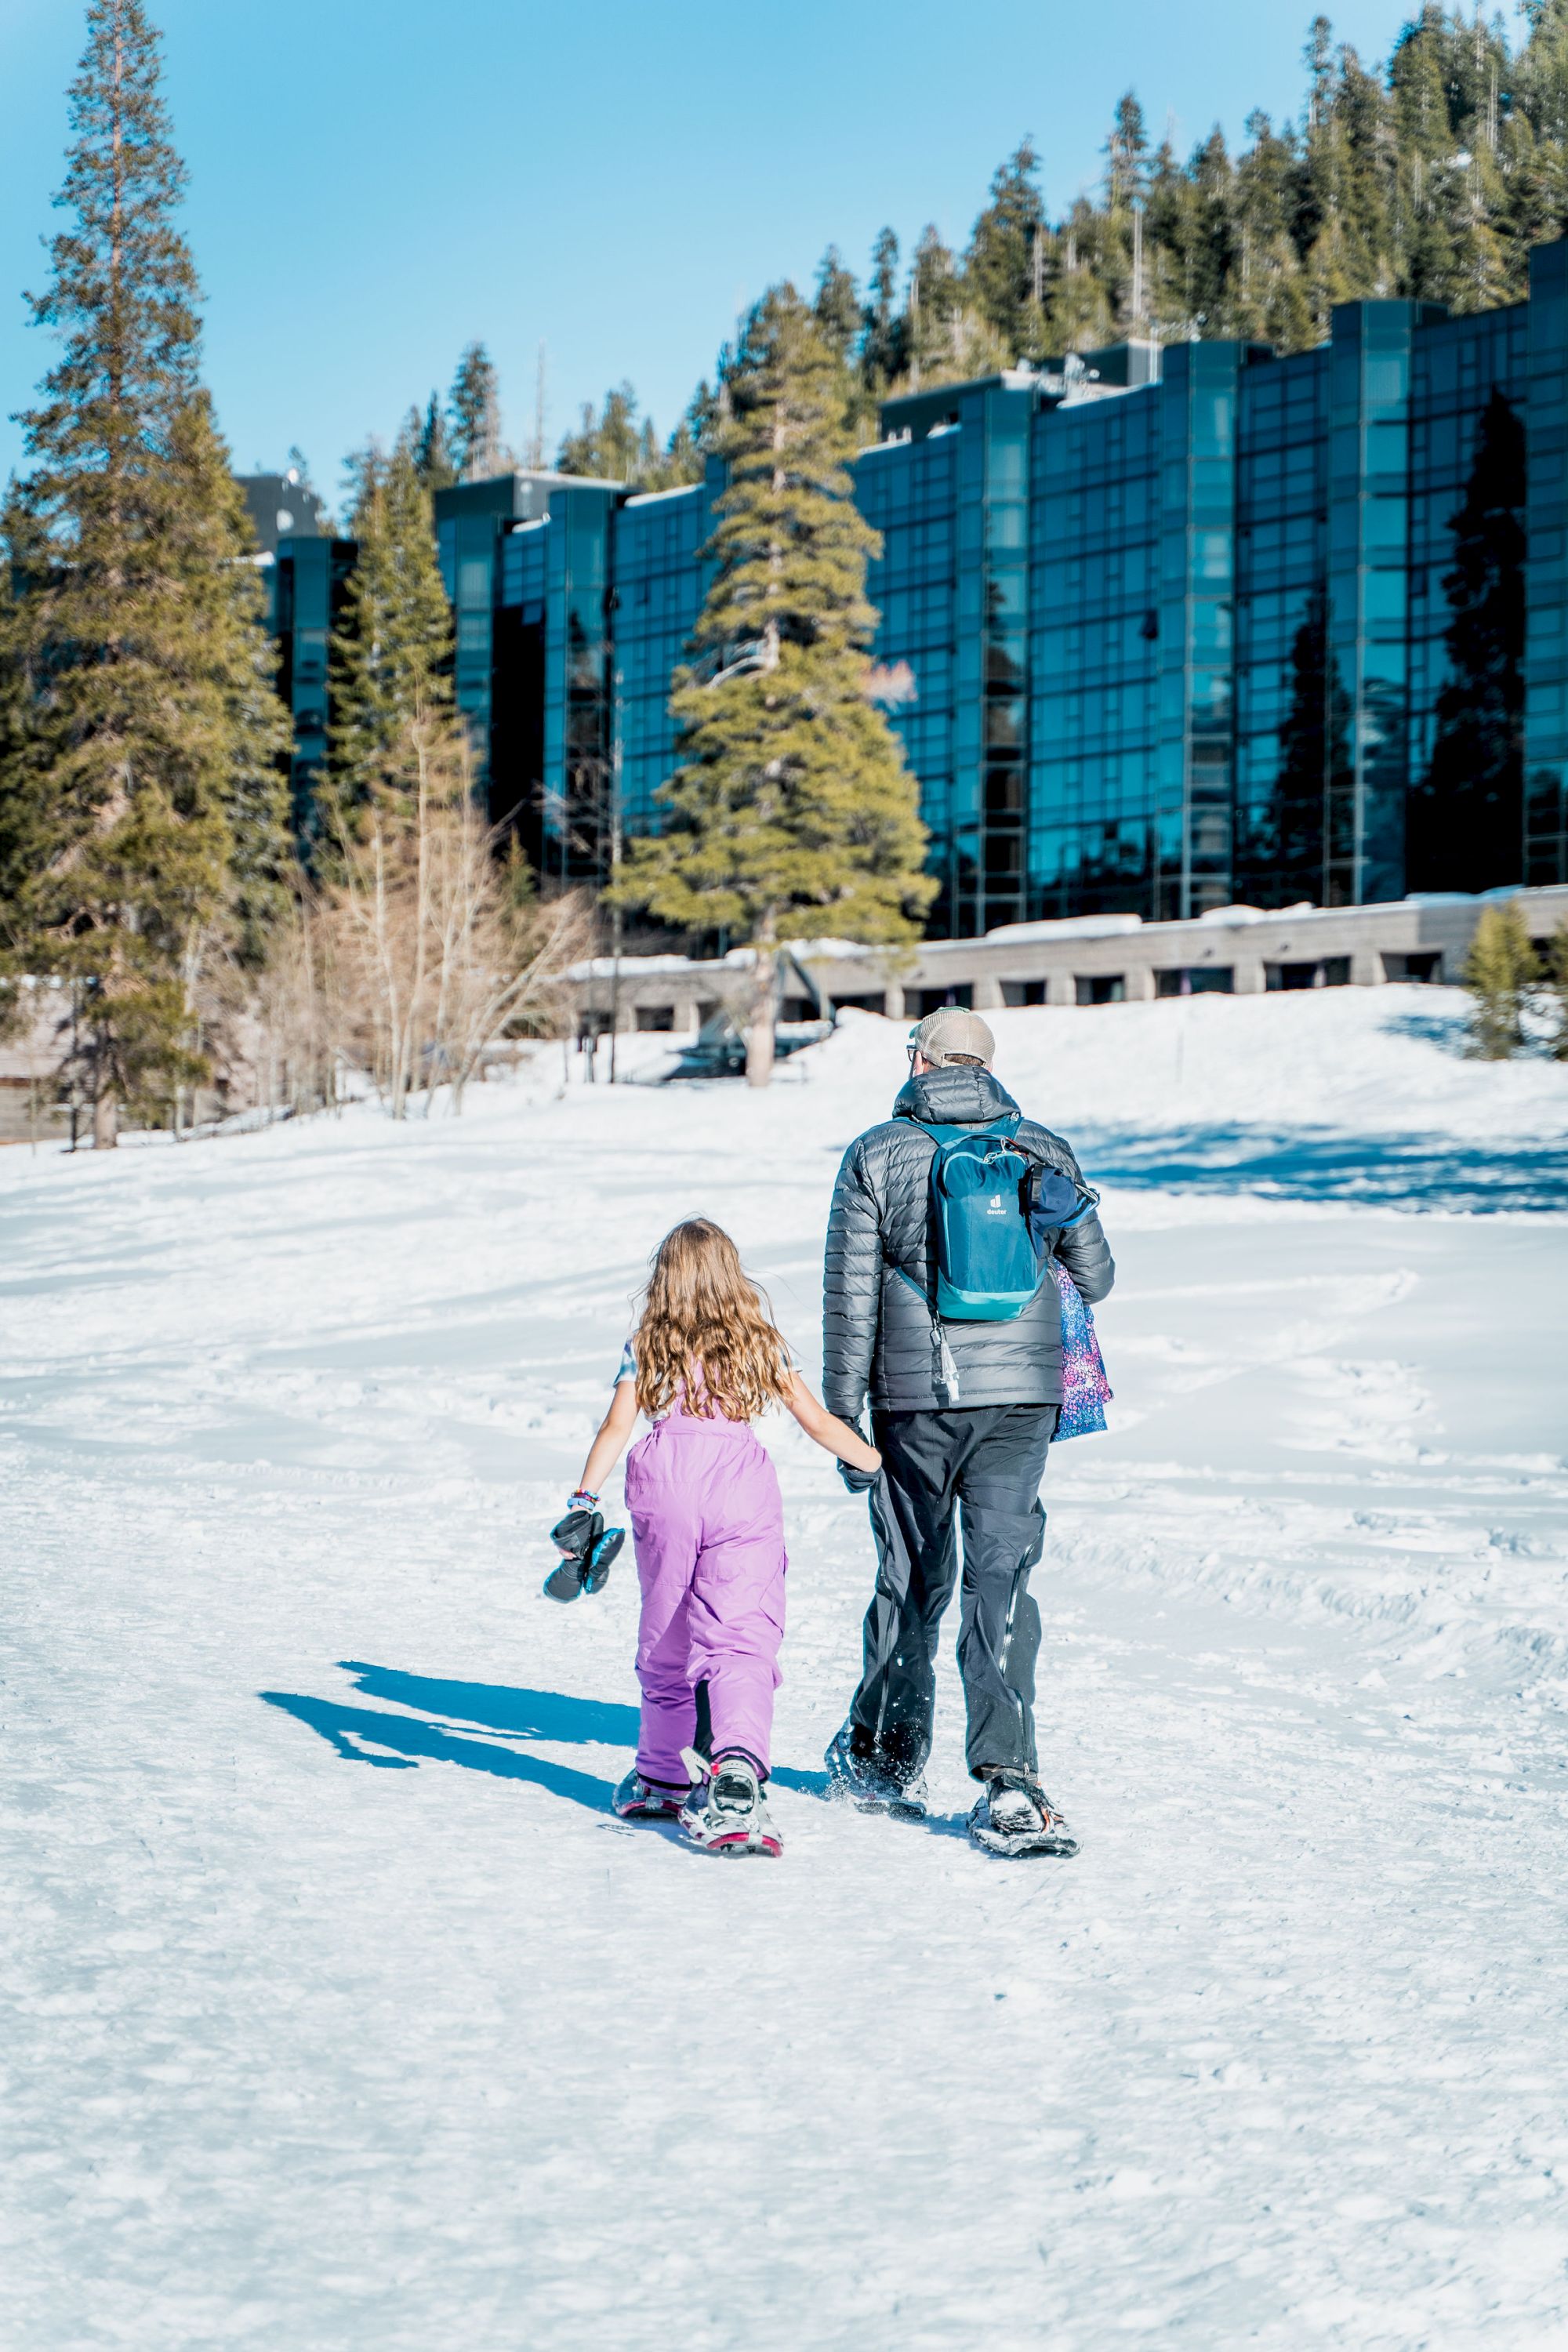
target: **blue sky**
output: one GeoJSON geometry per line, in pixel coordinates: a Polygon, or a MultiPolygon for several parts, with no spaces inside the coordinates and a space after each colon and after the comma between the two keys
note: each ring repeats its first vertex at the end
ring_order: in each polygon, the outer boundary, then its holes
{"type": "MultiPolygon", "coordinates": [[[[997,163],[1026,132],[1036,138],[1053,210],[1097,179],[1106,126],[1120,92],[1134,86],[1157,137],[1169,126],[1184,149],[1219,121],[1234,142],[1252,107],[1295,113],[1310,0],[801,0],[770,10],[667,0],[150,0],[165,37],[166,88],[193,184],[184,219],[206,290],[207,373],[238,465],[275,465],[298,442],[323,490],[336,492],[343,454],[448,380],[462,344],[480,336],[498,362],[512,437],[531,430],[537,346],[547,345],[547,430],[552,445],[584,402],[626,375],[666,432],[746,302],[780,275],[808,281],[830,239],[859,272],[884,221],[909,248],[928,219],[962,242],[997,163]]],[[[19,461],[20,436],[9,420],[48,361],[47,339],[28,326],[20,289],[39,285],[66,135],[64,91],[82,43],[83,12],[74,0],[0,0],[0,474],[19,461]]],[[[1415,0],[1350,0],[1333,15],[1338,37],[1381,58],[1415,0]]]]}

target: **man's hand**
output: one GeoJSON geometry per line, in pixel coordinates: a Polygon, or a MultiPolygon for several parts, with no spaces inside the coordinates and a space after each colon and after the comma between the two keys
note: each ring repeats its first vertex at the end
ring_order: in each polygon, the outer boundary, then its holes
{"type": "MultiPolygon", "coordinates": [[[[858,1467],[840,1457],[835,1462],[838,1475],[848,1492],[857,1495],[868,1492],[876,1483],[880,1474],[880,1467],[868,1470],[858,1467]]],[[[858,1417],[847,1424],[870,1451],[876,1451],[867,1437],[858,1417]]]]}

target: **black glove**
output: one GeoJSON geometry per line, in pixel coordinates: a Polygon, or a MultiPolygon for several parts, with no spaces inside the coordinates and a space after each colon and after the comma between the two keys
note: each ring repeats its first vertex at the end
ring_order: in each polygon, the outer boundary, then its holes
{"type": "MultiPolygon", "coordinates": [[[[840,1458],[837,1463],[837,1473],[847,1490],[853,1495],[866,1494],[875,1484],[881,1472],[869,1472],[858,1469],[840,1458]]],[[[866,1443],[865,1434],[858,1419],[849,1424],[866,1443]]]]}
{"type": "Polygon", "coordinates": [[[544,1595],[563,1603],[575,1599],[580,1592],[596,1593],[603,1588],[612,1564],[625,1544],[625,1529],[606,1529],[602,1512],[581,1507],[568,1511],[551,1531],[551,1538],[563,1557],[543,1583],[544,1595]]]}

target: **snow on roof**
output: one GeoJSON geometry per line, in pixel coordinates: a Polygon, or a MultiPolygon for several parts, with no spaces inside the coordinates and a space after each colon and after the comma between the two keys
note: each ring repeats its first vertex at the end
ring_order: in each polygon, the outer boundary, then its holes
{"type": "Polygon", "coordinates": [[[676,485],[658,491],[636,493],[623,501],[626,508],[635,508],[663,500],[689,496],[702,489],[702,483],[676,485]]]}
{"type": "MultiPolygon", "coordinates": [[[[986,932],[984,943],[1020,943],[1115,936],[1142,929],[1143,919],[1136,913],[1082,916],[1078,918],[1043,919],[998,927],[986,932]]],[[[975,945],[974,941],[924,942],[924,953],[933,947],[959,948],[975,945]]]]}

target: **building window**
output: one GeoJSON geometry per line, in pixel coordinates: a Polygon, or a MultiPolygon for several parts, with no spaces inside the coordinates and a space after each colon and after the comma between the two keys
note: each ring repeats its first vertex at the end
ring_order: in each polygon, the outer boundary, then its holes
{"type": "Polygon", "coordinates": [[[1269,992],[1310,990],[1321,984],[1320,978],[1321,966],[1315,961],[1271,963],[1266,966],[1266,986],[1269,992]]]}
{"type": "Polygon", "coordinates": [[[1404,954],[1385,954],[1383,959],[1385,978],[1390,981],[1401,981],[1439,984],[1444,978],[1442,955],[1436,951],[1422,951],[1404,954]]]}
{"type": "Polygon", "coordinates": [[[1125,998],[1125,980],[1122,974],[1107,975],[1078,975],[1075,981],[1076,1001],[1079,1006],[1091,1006],[1122,1002],[1125,998]]]}
{"type": "Polygon", "coordinates": [[[846,1009],[853,1009],[881,1015],[886,1014],[886,997],[884,993],[839,996],[835,995],[831,1001],[835,1013],[846,1009]]]}
{"type": "Polygon", "coordinates": [[[1230,967],[1199,967],[1195,968],[1169,968],[1158,971],[1155,975],[1157,995],[1162,998],[1182,997],[1193,994],[1211,992],[1234,993],[1234,969],[1230,967]]]}
{"type": "Polygon", "coordinates": [[[917,1017],[921,1018],[949,1006],[956,1006],[970,1010],[972,1005],[973,989],[968,983],[944,988],[928,988],[914,992],[917,1017]]]}
{"type": "Polygon", "coordinates": [[[1047,982],[1043,980],[1005,982],[1001,983],[1004,1005],[1010,1007],[1042,1007],[1047,1002],[1047,982]]]}
{"type": "Polygon", "coordinates": [[[675,1025],[675,1007],[669,1004],[653,1006],[640,1005],[637,1008],[637,1027],[639,1032],[673,1032],[675,1025]]]}

